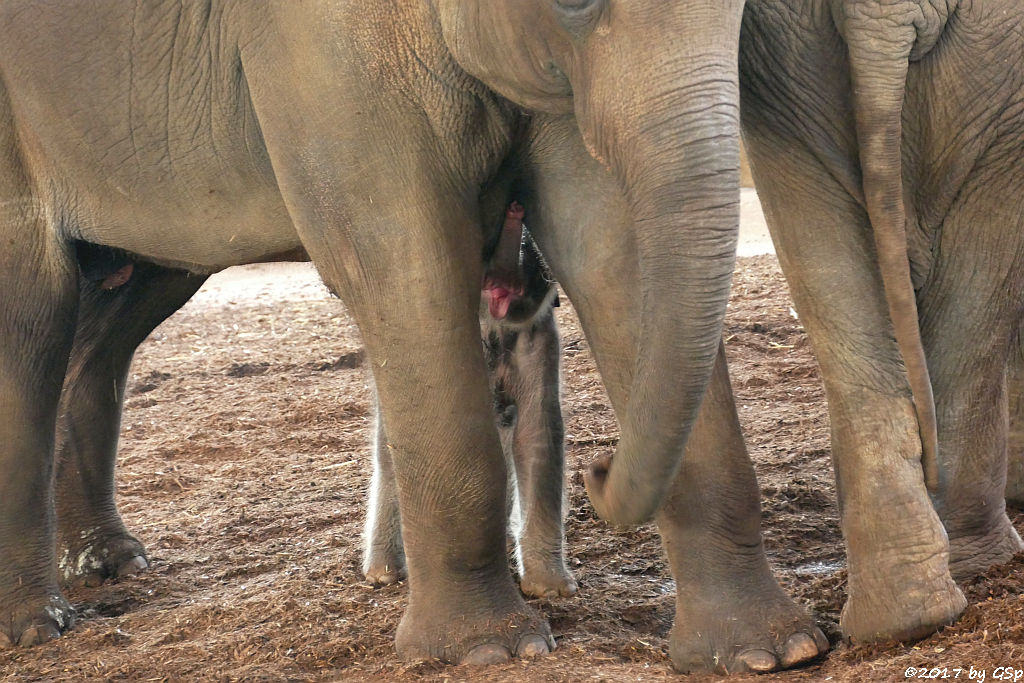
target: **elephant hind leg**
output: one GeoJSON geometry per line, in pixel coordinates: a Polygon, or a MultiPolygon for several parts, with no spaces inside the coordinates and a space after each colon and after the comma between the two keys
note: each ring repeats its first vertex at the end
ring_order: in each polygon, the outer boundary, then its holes
{"type": "Polygon", "coordinates": [[[1024,216],[1024,202],[1007,182],[1005,177],[972,179],[972,191],[963,191],[942,226],[942,248],[921,296],[921,325],[933,378],[939,422],[941,481],[933,500],[950,542],[950,570],[955,579],[967,578],[1005,562],[1024,547],[1005,510],[1008,439],[1008,411],[1007,378],[1013,379],[1018,353],[1011,346],[1020,323],[1020,303],[1024,296],[1024,242],[1008,239],[1017,232],[1005,230],[1006,214],[993,214],[992,206],[1016,216],[1024,216]]]}
{"type": "Polygon", "coordinates": [[[59,574],[64,583],[98,585],[107,579],[136,573],[148,566],[144,546],[125,528],[114,501],[114,474],[120,419],[128,370],[136,348],[155,327],[181,307],[205,281],[205,277],[143,263],[136,264],[115,262],[97,271],[97,258],[83,258],[79,248],[80,278],[79,319],[61,399],[57,429],[56,462],[56,496],[59,574]],[[119,274],[119,283],[111,288],[112,274],[119,274]]]}
{"type": "MultiPolygon", "coordinates": [[[[74,331],[77,298],[74,263],[68,245],[58,241],[34,201],[22,199],[31,195],[11,196],[9,189],[28,186],[10,181],[4,161],[0,156],[0,269],[4,292],[0,299],[0,559],[0,648],[6,645],[30,645],[50,640],[72,626],[75,612],[59,593],[55,566],[53,493],[52,488],[54,434],[59,397],[74,331]]],[[[3,121],[0,115],[0,155],[3,151],[3,121]]]]}
{"type": "Polygon", "coordinates": [[[921,438],[903,364],[893,337],[873,249],[869,222],[862,208],[819,157],[769,121],[753,119],[748,126],[748,149],[779,256],[797,311],[814,346],[827,394],[842,527],[848,558],[848,599],[840,621],[844,635],[858,642],[919,639],[957,619],[967,602],[948,572],[949,544],[926,488],[921,463],[921,438]],[[813,193],[794,193],[797,187],[816,187],[813,193]],[[776,152],[782,148],[793,152],[781,155],[776,152]]]}

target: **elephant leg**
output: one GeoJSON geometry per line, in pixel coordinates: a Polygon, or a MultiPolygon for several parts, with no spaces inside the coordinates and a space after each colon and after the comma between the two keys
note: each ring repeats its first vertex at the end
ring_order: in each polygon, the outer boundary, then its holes
{"type": "MultiPolygon", "coordinates": [[[[61,386],[74,334],[77,298],[74,261],[67,244],[59,242],[29,192],[18,193],[16,189],[29,187],[0,152],[0,268],[5,288],[0,300],[0,649],[14,645],[27,646],[51,640],[73,626],[74,612],[58,589],[55,555],[55,515],[53,505],[53,469],[54,435],[61,386]]],[[[12,149],[3,138],[5,125],[0,125],[0,150],[12,149]]],[[[3,116],[3,94],[0,86],[0,120],[3,116]]]]}
{"type": "MultiPolygon", "coordinates": [[[[559,339],[553,315],[549,312],[526,330],[511,329],[505,336],[497,324],[496,338],[486,346],[495,395],[494,401],[507,465],[515,471],[516,497],[518,504],[517,554],[523,592],[534,597],[575,594],[577,586],[565,562],[563,510],[564,498],[564,433],[559,398],[559,339]]],[[[373,451],[374,468],[370,488],[368,517],[364,531],[363,574],[373,585],[389,585],[405,578],[406,570],[401,531],[401,517],[393,464],[378,407],[377,430],[373,451]]]]}
{"type": "Polygon", "coordinates": [[[121,412],[128,370],[135,350],[154,328],[186,302],[205,281],[205,277],[143,263],[121,269],[105,279],[92,280],[80,278],[79,319],[59,409],[56,452],[56,492],[58,569],[63,582],[96,586],[110,578],[136,573],[148,566],[144,547],[124,526],[114,500],[114,474],[121,412]]]}
{"type": "MultiPolygon", "coordinates": [[[[481,115],[478,98],[462,91],[445,100],[443,124],[414,107],[390,105],[408,93],[400,83],[380,81],[368,109],[323,93],[346,93],[346,77],[362,84],[368,73],[343,62],[336,73],[319,62],[295,63],[290,46],[309,38],[310,26],[282,8],[262,47],[243,56],[246,75],[256,84],[250,93],[274,174],[300,242],[329,288],[344,301],[361,332],[374,381],[397,486],[409,590],[408,605],[395,634],[398,655],[407,659],[434,658],[456,663],[488,663],[547,653],[555,647],[546,621],[524,602],[507,560],[506,467],[491,407],[491,394],[480,340],[479,309],[483,274],[480,190],[495,171],[502,141],[486,142],[497,119],[481,115]],[[373,111],[374,126],[367,126],[364,111],[373,111]],[[284,79],[279,64],[294,64],[284,79]],[[464,142],[476,139],[487,151],[464,142]],[[308,111],[322,112],[323,116],[299,116],[308,111]]],[[[315,26],[323,45],[336,46],[333,26],[315,26]]],[[[340,52],[323,52],[324,59],[336,59],[340,52]]]]}
{"type": "Polygon", "coordinates": [[[769,568],[760,531],[760,493],[737,417],[723,346],[719,352],[714,374],[700,412],[697,428],[689,440],[683,463],[667,501],[656,518],[677,587],[676,614],[669,651],[675,668],[686,672],[711,668],[725,674],[740,671],[769,671],[790,667],[827,651],[830,644],[805,610],[795,605],[778,584],[769,568]]]}
{"type": "Polygon", "coordinates": [[[978,188],[960,195],[942,226],[942,249],[921,294],[921,327],[933,382],[939,430],[940,484],[933,501],[948,535],[950,546],[950,570],[954,578],[969,578],[1011,558],[1024,547],[1005,510],[1008,432],[1007,361],[1018,354],[1010,348],[1019,324],[1020,302],[1024,294],[1020,252],[1004,234],[1004,223],[993,224],[992,206],[1019,217],[1024,209],[1012,206],[1006,198],[1016,196],[997,179],[977,178],[978,188]],[[998,243],[987,243],[986,236],[998,236],[998,243]]]}
{"type": "Polygon", "coordinates": [[[517,542],[521,590],[529,596],[568,596],[576,593],[577,585],[566,564],[564,524],[564,428],[560,405],[560,352],[559,337],[552,309],[547,308],[531,324],[504,334],[504,348],[495,353],[493,345],[488,345],[489,357],[508,354],[507,359],[500,359],[493,370],[500,394],[507,396],[506,402],[516,406],[510,441],[515,474],[520,519],[517,542]]]}
{"type": "Polygon", "coordinates": [[[370,486],[367,517],[363,539],[363,575],[373,585],[389,585],[404,579],[406,575],[406,567],[401,530],[401,518],[397,485],[395,478],[393,461],[387,446],[387,438],[378,401],[376,408],[376,430],[373,448],[373,473],[370,486]]]}
{"type": "MultiPolygon", "coordinates": [[[[680,670],[760,670],[791,666],[816,656],[829,647],[808,613],[783,593],[771,573],[760,537],[759,489],[741,435],[721,349],[715,370],[668,501],[656,518],[677,587],[677,612],[669,646],[674,665],[680,670]]],[[[524,200],[528,207],[538,207],[528,218],[531,232],[574,305],[588,334],[609,398],[619,414],[630,395],[633,363],[638,347],[638,281],[636,251],[628,224],[628,208],[616,182],[587,154],[577,136],[561,132],[561,122],[538,120],[535,195],[524,200]],[[586,297],[582,293],[607,291],[600,283],[610,275],[636,288],[618,287],[623,296],[586,297]]]]}
{"type": "Polygon", "coordinates": [[[844,635],[858,642],[892,639],[911,640],[924,636],[955,620],[967,603],[948,572],[949,548],[946,535],[925,488],[921,460],[921,443],[909,388],[892,332],[874,254],[870,226],[862,208],[806,148],[759,133],[745,138],[775,244],[797,310],[813,344],[824,381],[832,426],[832,448],[848,563],[848,599],[840,619],[844,635]],[[815,188],[813,193],[797,192],[792,188],[815,188]]]}
{"type": "Polygon", "coordinates": [[[1021,346],[1020,330],[1014,347],[1009,354],[1006,373],[1008,413],[1007,466],[1005,497],[1007,502],[1017,507],[1024,507],[1024,350],[1021,346]]]}
{"type": "Polygon", "coordinates": [[[327,284],[345,300],[361,330],[374,377],[386,442],[377,450],[391,454],[401,514],[401,532],[409,583],[409,602],[396,636],[398,652],[403,658],[435,658],[455,662],[485,663],[546,652],[554,647],[545,621],[526,605],[510,573],[506,553],[506,469],[492,411],[490,393],[481,345],[478,314],[482,243],[477,213],[457,205],[439,188],[403,198],[404,187],[391,193],[401,202],[388,210],[379,198],[352,222],[366,227],[326,241],[317,232],[303,234],[305,246],[327,284]],[[379,223],[379,216],[406,217],[401,227],[379,223]]]}

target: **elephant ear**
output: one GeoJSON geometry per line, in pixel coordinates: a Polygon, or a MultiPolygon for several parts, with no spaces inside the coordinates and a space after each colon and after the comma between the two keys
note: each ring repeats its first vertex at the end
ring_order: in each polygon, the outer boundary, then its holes
{"type": "Polygon", "coordinates": [[[914,401],[922,445],[922,463],[926,486],[933,492],[938,486],[937,424],[933,393],[922,341],[907,246],[901,160],[902,114],[909,63],[922,58],[937,44],[951,15],[956,9],[957,0],[831,0],[833,19],[848,48],[853,102],[865,204],[872,227],[881,278],[897,344],[905,365],[914,401]]]}

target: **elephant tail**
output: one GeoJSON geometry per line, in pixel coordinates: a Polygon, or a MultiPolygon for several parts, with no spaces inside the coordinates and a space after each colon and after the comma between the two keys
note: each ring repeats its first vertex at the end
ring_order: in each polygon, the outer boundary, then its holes
{"type": "Polygon", "coordinates": [[[939,485],[937,422],[932,386],[921,337],[915,291],[912,280],[907,245],[901,150],[902,134],[902,113],[909,63],[924,56],[937,42],[956,4],[956,0],[833,0],[833,17],[848,47],[854,112],[865,203],[872,227],[882,282],[897,345],[904,362],[913,397],[922,445],[922,466],[926,485],[933,493],[939,485]]]}

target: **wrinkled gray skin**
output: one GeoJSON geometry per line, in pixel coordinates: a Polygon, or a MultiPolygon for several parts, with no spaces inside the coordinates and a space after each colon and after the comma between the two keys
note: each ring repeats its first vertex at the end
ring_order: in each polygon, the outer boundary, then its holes
{"type": "Polygon", "coordinates": [[[78,323],[59,405],[56,441],[55,503],[57,512],[58,572],[65,583],[98,585],[107,578],[129,575],[149,566],[142,544],[125,528],[114,502],[114,473],[121,411],[129,366],[136,347],[156,326],[187,301],[207,278],[146,263],[133,264],[130,278],[123,285],[108,289],[107,278],[127,263],[105,251],[84,248],[79,251],[80,262],[78,323]]]}
{"type": "Polygon", "coordinates": [[[1016,337],[1024,292],[1024,201],[1019,149],[1024,136],[1024,60],[1019,47],[1024,11],[1016,0],[977,2],[889,0],[748,0],[740,55],[744,138],[776,248],[800,317],[810,336],[822,370],[832,422],[832,441],[849,567],[849,594],[840,625],[854,641],[920,638],[958,617],[966,602],[951,577],[968,577],[1008,558],[1022,546],[1004,511],[1007,440],[1007,366],[1019,387],[1016,337]],[[872,225],[886,222],[903,232],[936,409],[938,433],[937,485],[929,498],[921,468],[921,439],[904,363],[897,348],[883,290],[872,225]]]}
{"type": "MultiPolygon", "coordinates": [[[[725,361],[724,347],[718,346],[713,374],[679,473],[671,482],[667,500],[655,517],[677,588],[675,621],[670,638],[670,657],[678,671],[715,671],[719,673],[778,670],[807,661],[828,649],[828,643],[809,615],[786,596],[770,572],[760,533],[760,493],[740,429],[725,361]]],[[[535,121],[526,158],[529,192],[518,195],[530,211],[529,228],[543,254],[572,252],[572,246],[593,239],[616,247],[594,255],[595,265],[578,271],[581,262],[548,260],[556,279],[565,289],[585,329],[599,331],[587,336],[612,404],[618,415],[631,398],[640,331],[638,306],[636,240],[620,227],[630,214],[630,206],[601,167],[592,161],[581,144],[563,144],[573,136],[566,120],[547,119],[535,121]],[[620,289],[607,287],[606,273],[617,273],[628,285],[620,289]],[[543,153],[554,146],[562,150],[558,156],[543,153]]]]}
{"type": "MultiPolygon", "coordinates": [[[[741,0],[609,3],[604,0],[321,2],[154,2],[135,6],[112,0],[77,5],[11,0],[0,5],[0,271],[6,294],[0,307],[0,641],[28,645],[54,638],[71,625],[73,612],[58,590],[52,479],[56,415],[83,297],[78,283],[76,241],[121,249],[139,260],[205,274],[232,265],[308,253],[327,284],[345,301],[363,333],[399,484],[410,598],[396,637],[399,655],[481,663],[546,652],[554,645],[544,620],[524,604],[505,558],[505,464],[492,412],[477,319],[484,217],[498,215],[508,198],[512,152],[525,149],[536,167],[583,145],[628,210],[613,231],[578,232],[582,221],[552,224],[542,248],[560,282],[585,311],[597,297],[619,299],[628,292],[638,313],[631,330],[598,314],[583,321],[602,365],[629,389],[616,400],[623,434],[613,467],[596,467],[588,487],[597,511],[614,522],[635,522],[649,517],[668,496],[715,360],[734,256],[738,210],[736,50],[741,0]],[[634,241],[634,260],[626,270],[606,271],[621,238],[634,241]],[[524,140],[527,125],[537,135],[547,126],[560,131],[540,146],[524,140]]],[[[543,198],[550,210],[563,213],[575,200],[543,198]]]]}
{"type": "MultiPolygon", "coordinates": [[[[677,625],[673,633],[671,653],[677,669],[728,672],[775,669],[804,661],[827,649],[827,643],[808,617],[783,594],[767,567],[759,530],[759,492],[740,432],[724,362],[718,362],[686,455],[686,463],[658,520],[677,585],[677,625]]],[[[92,282],[83,282],[84,302],[107,301],[80,309],[82,317],[103,316],[80,327],[61,405],[60,434],[77,433],[76,440],[61,439],[58,449],[58,527],[66,579],[90,583],[136,571],[145,558],[143,547],[128,534],[115,512],[112,479],[122,381],[117,395],[99,391],[126,374],[131,351],[158,322],[186,301],[205,278],[140,263],[125,286],[101,292],[101,286],[123,263],[116,259],[105,261],[85,253],[79,263],[92,265],[92,282]]],[[[568,594],[575,587],[563,561],[561,417],[557,409],[557,333],[547,307],[553,294],[530,242],[523,246],[524,293],[510,308],[501,336],[491,337],[486,305],[481,307],[486,352],[501,421],[515,403],[515,426],[501,429],[504,451],[513,453],[526,519],[520,540],[522,590],[531,595],[568,594]],[[547,447],[528,449],[521,446],[530,429],[546,430],[547,447]]],[[[537,214],[538,226],[575,216],[581,232],[605,231],[602,240],[616,240],[620,250],[606,256],[608,267],[632,282],[628,269],[635,268],[635,246],[627,234],[612,228],[629,213],[614,184],[577,146],[574,153],[537,169],[535,202],[546,196],[565,209],[537,214]]],[[[371,582],[392,583],[405,571],[392,463],[385,449],[378,449],[364,570],[371,582]]],[[[635,302],[627,295],[620,299],[600,297],[580,312],[630,326],[636,322],[635,302]]],[[[607,371],[616,401],[628,395],[628,356],[633,342],[619,338],[607,371]]],[[[565,121],[538,126],[538,145],[544,149],[565,121]]],[[[377,445],[387,443],[379,433],[377,445]]]]}
{"type": "Polygon", "coordinates": [[[1007,387],[1009,427],[1007,439],[1007,466],[1006,501],[1018,507],[1024,507],[1024,349],[1021,345],[1020,330],[1018,330],[1018,337],[1009,358],[1007,370],[1007,387]]]}
{"type": "MultiPolygon", "coordinates": [[[[503,230],[497,250],[485,269],[485,286],[492,273],[501,273],[506,284],[516,284],[520,290],[499,320],[488,307],[486,288],[480,311],[481,330],[495,413],[510,479],[509,504],[521,589],[527,595],[537,597],[570,596],[578,587],[565,561],[564,510],[564,429],[560,406],[560,343],[552,307],[557,305],[557,292],[529,235],[522,232],[522,217],[518,219],[522,248],[516,243],[513,250],[502,253],[507,230],[503,230]]],[[[378,408],[377,431],[374,446],[374,466],[364,538],[363,574],[374,585],[388,585],[404,578],[406,569],[401,534],[401,515],[392,459],[387,448],[387,438],[378,408]]]]}

